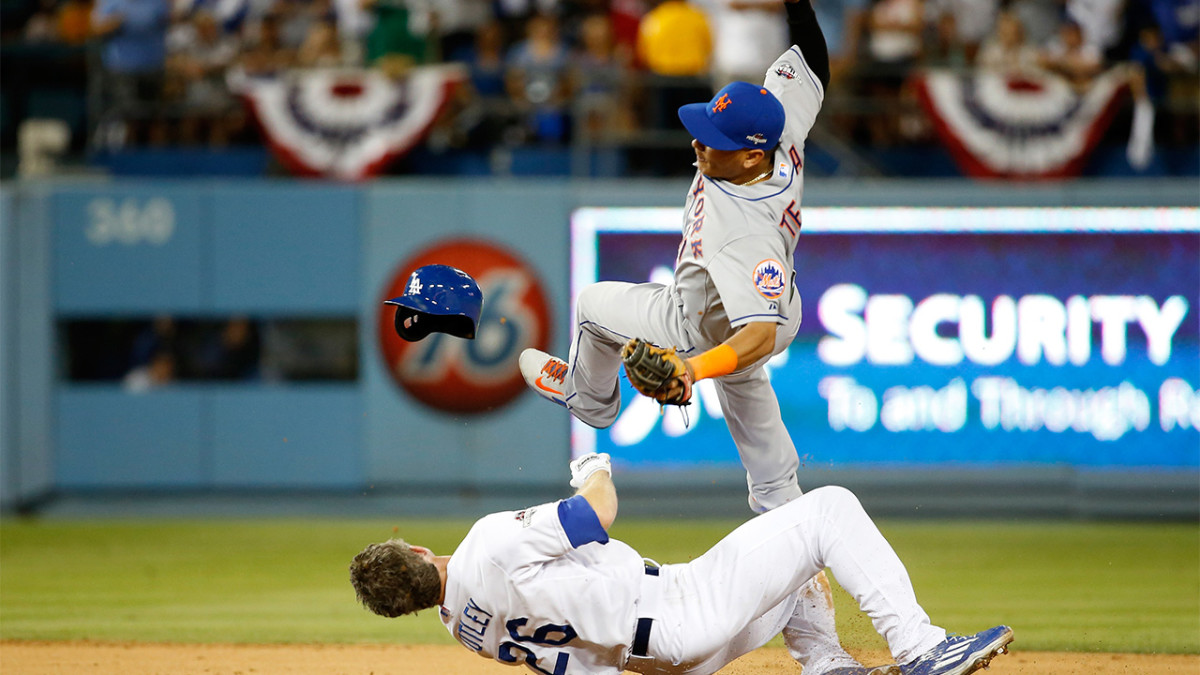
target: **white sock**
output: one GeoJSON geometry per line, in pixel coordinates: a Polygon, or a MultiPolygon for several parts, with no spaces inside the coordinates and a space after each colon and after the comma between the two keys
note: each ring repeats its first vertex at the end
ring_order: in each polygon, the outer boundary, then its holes
{"type": "Polygon", "coordinates": [[[844,650],[839,641],[836,630],[835,614],[829,582],[826,573],[822,572],[811,579],[801,588],[796,608],[783,633],[785,643],[791,656],[802,666],[804,675],[819,675],[834,668],[860,666],[858,662],[844,650]]]}

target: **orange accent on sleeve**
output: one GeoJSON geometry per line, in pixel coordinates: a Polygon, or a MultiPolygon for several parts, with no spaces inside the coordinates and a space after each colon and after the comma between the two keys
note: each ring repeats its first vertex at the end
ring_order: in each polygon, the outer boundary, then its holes
{"type": "Polygon", "coordinates": [[[737,368],[738,358],[736,351],[728,345],[723,344],[689,359],[689,363],[692,367],[694,372],[694,381],[698,381],[703,379],[722,376],[733,372],[737,368]]]}

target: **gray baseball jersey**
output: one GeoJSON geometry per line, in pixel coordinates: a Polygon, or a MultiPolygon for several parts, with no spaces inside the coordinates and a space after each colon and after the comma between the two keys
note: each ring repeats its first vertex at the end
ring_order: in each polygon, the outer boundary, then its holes
{"type": "MultiPolygon", "coordinates": [[[[577,296],[574,335],[562,397],[574,416],[597,429],[612,425],[620,410],[620,347],[635,336],[662,346],[674,346],[689,357],[724,342],[743,325],[761,320],[777,324],[774,354],[787,349],[801,321],[801,300],[794,286],[794,252],[800,230],[804,141],[823,99],[823,86],[807,65],[799,49],[793,46],[773,63],[763,84],[782,102],[786,121],[769,179],[745,187],[696,173],[687,197],[674,283],[666,286],[656,283],[600,282],[587,287],[577,296]]],[[[759,512],[776,507],[802,494],[795,474],[800,462],[767,374],[761,366],[766,356],[758,363],[712,381],[727,425],[747,473],[751,508],[759,512]]]]}
{"type": "Polygon", "coordinates": [[[821,83],[807,65],[799,49],[794,46],[777,59],[767,73],[764,84],[785,107],[785,123],[770,179],[745,187],[696,173],[688,194],[675,274],[675,287],[683,305],[686,321],[692,326],[698,347],[709,348],[727,340],[740,326],[757,321],[772,321],[784,325],[787,337],[794,335],[801,319],[801,301],[794,288],[794,252],[801,227],[800,205],[803,193],[803,154],[805,140],[820,108],[824,93],[821,83]]]}

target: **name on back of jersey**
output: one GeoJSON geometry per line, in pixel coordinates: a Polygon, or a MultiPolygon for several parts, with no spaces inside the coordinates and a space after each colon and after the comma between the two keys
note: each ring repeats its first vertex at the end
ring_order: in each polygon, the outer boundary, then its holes
{"type": "MultiPolygon", "coordinates": [[[[479,652],[483,646],[483,640],[491,622],[492,614],[482,609],[472,598],[468,601],[461,614],[456,633],[457,639],[465,646],[473,651],[479,652]]],[[[441,611],[445,615],[447,610],[443,607],[441,611]]]]}

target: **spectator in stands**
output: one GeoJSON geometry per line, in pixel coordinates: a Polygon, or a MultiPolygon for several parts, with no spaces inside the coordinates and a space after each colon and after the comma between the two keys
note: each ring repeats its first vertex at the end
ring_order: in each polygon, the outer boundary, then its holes
{"type": "MultiPolygon", "coordinates": [[[[837,92],[843,101],[862,94],[859,79],[861,67],[860,58],[865,36],[868,0],[812,0],[812,5],[825,38],[830,60],[830,90],[837,92]]],[[[828,105],[822,109],[822,121],[841,139],[848,140],[854,137],[859,126],[860,116],[848,106],[828,105]]]]}
{"type": "Polygon", "coordinates": [[[409,6],[409,0],[361,0],[361,4],[369,13],[372,25],[365,39],[365,63],[379,65],[383,62],[390,68],[404,69],[431,61],[432,53],[431,45],[426,36],[415,32],[412,26],[412,12],[409,6]]]}
{"type": "Polygon", "coordinates": [[[638,68],[644,65],[639,63],[637,59],[637,46],[639,27],[642,19],[649,10],[649,3],[645,0],[611,0],[608,11],[613,32],[614,48],[620,60],[631,67],[638,68]]]}
{"type": "Polygon", "coordinates": [[[1027,73],[1038,70],[1038,50],[1026,41],[1024,25],[1014,10],[1004,10],[998,14],[994,32],[984,43],[979,51],[976,61],[977,67],[997,72],[1014,74],[1027,73]]]}
{"type": "Polygon", "coordinates": [[[373,25],[373,20],[370,7],[362,0],[332,0],[336,26],[339,38],[342,44],[342,52],[344,60],[350,65],[359,65],[365,63],[365,40],[373,25]]]}
{"type": "Polygon", "coordinates": [[[560,0],[494,0],[493,5],[495,17],[504,26],[505,34],[511,36],[523,35],[529,21],[535,14],[544,14],[557,17],[561,11],[560,0]]]}
{"type": "Polygon", "coordinates": [[[260,369],[261,343],[257,324],[243,316],[235,316],[209,333],[196,349],[196,377],[203,379],[228,380],[245,380],[258,378],[260,369]]]}
{"type": "Polygon", "coordinates": [[[1149,10],[1159,30],[1164,52],[1186,72],[1195,73],[1200,65],[1200,8],[1195,0],[1149,0],[1149,10]]]}
{"type": "Polygon", "coordinates": [[[503,25],[497,20],[492,20],[482,26],[476,34],[472,48],[459,54],[468,69],[468,79],[457,88],[452,103],[444,118],[444,131],[450,139],[449,144],[455,147],[488,150],[504,141],[507,130],[514,127],[519,140],[524,138],[513,106],[506,93],[505,66],[506,44],[503,25]]]}
{"type": "Polygon", "coordinates": [[[467,53],[465,60],[470,72],[469,76],[471,84],[479,96],[490,99],[501,99],[506,95],[505,78],[506,39],[503,26],[499,21],[493,20],[480,27],[475,37],[473,48],[467,53]]]}
{"type": "Polygon", "coordinates": [[[1027,42],[1036,48],[1040,48],[1054,38],[1063,19],[1064,5],[1062,0],[1007,0],[1004,6],[1020,18],[1027,42]]]}
{"type": "Polygon", "coordinates": [[[572,95],[568,74],[568,48],[560,33],[557,18],[549,14],[535,14],[526,23],[525,38],[514,45],[507,55],[506,89],[512,99],[525,116],[527,131],[534,140],[549,143],[564,143],[568,136],[568,103],[572,95]]]}
{"type": "Polygon", "coordinates": [[[1138,41],[1131,52],[1130,59],[1140,74],[1134,78],[1141,80],[1140,86],[1135,86],[1135,93],[1139,90],[1151,101],[1159,103],[1165,99],[1167,91],[1167,82],[1170,75],[1187,73],[1187,67],[1172,56],[1165,42],[1160,28],[1156,25],[1151,24],[1141,27],[1138,33],[1138,41]]]}
{"type": "Polygon", "coordinates": [[[436,61],[465,61],[472,50],[477,33],[493,19],[491,0],[427,0],[428,10],[424,13],[428,17],[421,22],[425,32],[434,38],[436,50],[436,61]]]}
{"type": "Polygon", "coordinates": [[[868,39],[867,50],[873,67],[894,77],[904,77],[919,60],[922,54],[922,37],[924,29],[924,4],[922,0],[874,0],[868,12],[868,39]]]}
{"type": "Polygon", "coordinates": [[[59,4],[56,16],[58,40],[68,45],[79,46],[85,44],[91,35],[91,24],[92,4],[90,0],[64,0],[59,4]]]}
{"type": "Polygon", "coordinates": [[[341,46],[334,23],[329,20],[319,20],[312,23],[308,35],[297,51],[296,56],[296,66],[303,68],[329,68],[343,65],[341,46]]]}
{"type": "Polygon", "coordinates": [[[128,360],[130,368],[123,378],[123,386],[131,392],[139,393],[173,382],[179,376],[179,356],[181,345],[178,322],[170,315],[159,315],[136,334],[130,347],[128,360]]]}
{"type": "Polygon", "coordinates": [[[92,23],[94,35],[102,41],[101,61],[103,70],[103,85],[100,89],[104,95],[101,132],[110,144],[122,144],[131,138],[138,139],[144,130],[149,140],[157,145],[165,144],[167,139],[165,122],[158,113],[157,108],[162,99],[166,57],[166,37],[170,17],[168,0],[99,0],[94,10],[92,23]]]}
{"type": "Polygon", "coordinates": [[[713,35],[713,49],[711,67],[712,87],[714,91],[735,80],[757,82],[762,80],[767,69],[788,46],[787,23],[783,15],[783,4],[777,0],[705,0],[713,35]]]}
{"type": "Polygon", "coordinates": [[[939,53],[939,63],[943,65],[962,66],[974,63],[982,43],[993,31],[999,6],[998,0],[930,0],[926,7],[926,23],[932,28],[937,39],[933,42],[939,53]]]}
{"type": "Polygon", "coordinates": [[[272,77],[280,74],[293,66],[295,62],[295,52],[284,45],[279,31],[280,21],[275,14],[267,14],[254,26],[247,26],[246,32],[243,36],[243,49],[239,65],[246,75],[252,77],[272,77]]]}
{"type": "Polygon", "coordinates": [[[895,113],[900,108],[901,94],[909,74],[922,57],[922,37],[924,30],[924,0],[873,0],[868,15],[867,53],[868,57],[864,74],[864,90],[872,101],[874,110],[866,118],[872,144],[882,148],[893,145],[900,140],[900,116],[895,113]]]}
{"type": "Polygon", "coordinates": [[[148,362],[129,371],[122,380],[123,387],[131,393],[143,393],[169,384],[177,378],[177,360],[175,354],[167,349],[154,353],[148,362]]]}
{"type": "MultiPolygon", "coordinates": [[[[1127,160],[1134,169],[1143,170],[1149,166],[1154,153],[1155,120],[1159,112],[1167,107],[1170,83],[1172,78],[1190,82],[1194,88],[1193,70],[1179,60],[1166,44],[1161,29],[1152,23],[1141,27],[1138,31],[1138,40],[1131,51],[1130,60],[1131,75],[1130,84],[1134,105],[1130,137],[1127,147],[1127,160]]],[[[1175,132],[1175,127],[1168,112],[1166,129],[1175,132]]],[[[1172,145],[1182,145],[1186,143],[1172,143],[1172,145]]],[[[1194,94],[1190,100],[1196,101],[1194,94]]]]}
{"type": "Polygon", "coordinates": [[[1076,91],[1084,91],[1090,86],[1094,78],[1103,70],[1104,64],[1101,50],[1097,45],[1085,42],[1083,30],[1079,24],[1071,20],[1066,20],[1060,26],[1058,35],[1042,52],[1039,57],[1039,63],[1042,68],[1062,76],[1076,91]]]}
{"type": "Polygon", "coordinates": [[[170,315],[157,315],[151,322],[140,329],[135,336],[129,349],[128,362],[132,368],[144,366],[150,362],[155,354],[166,352],[174,353],[178,351],[179,335],[179,329],[176,320],[170,315]]]}
{"type": "Polygon", "coordinates": [[[240,53],[240,42],[236,36],[223,33],[214,16],[206,10],[197,10],[191,17],[172,30],[168,40],[168,54],[167,67],[169,89],[176,94],[180,109],[179,141],[185,144],[195,144],[203,139],[210,146],[225,146],[244,122],[226,82],[226,73],[236,62],[240,53]]]}
{"type": "Polygon", "coordinates": [[[634,127],[634,83],[627,66],[617,52],[611,23],[607,14],[596,13],[584,18],[579,27],[580,45],[571,59],[576,96],[575,109],[582,112],[584,118],[575,120],[593,137],[608,137],[629,133],[634,127]]]}
{"type": "Polygon", "coordinates": [[[315,25],[324,22],[331,22],[336,27],[336,19],[330,0],[278,0],[270,12],[278,18],[280,39],[284,47],[298,52],[311,35],[315,25]]]}
{"type": "Polygon", "coordinates": [[[1110,57],[1114,60],[1123,60],[1126,54],[1107,54],[1110,50],[1117,46],[1123,37],[1123,22],[1127,0],[1066,0],[1065,10],[1066,20],[1078,26],[1083,44],[1097,49],[1102,61],[1110,57]]]}

